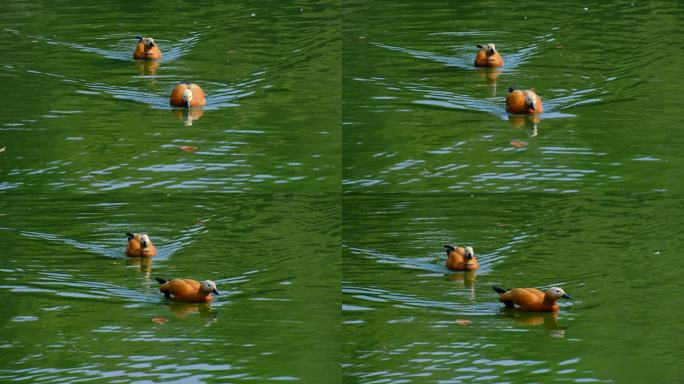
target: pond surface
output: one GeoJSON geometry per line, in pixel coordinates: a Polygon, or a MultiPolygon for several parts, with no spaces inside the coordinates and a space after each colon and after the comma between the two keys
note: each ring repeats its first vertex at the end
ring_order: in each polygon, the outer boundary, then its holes
{"type": "Polygon", "coordinates": [[[678,107],[684,100],[681,88],[681,50],[672,50],[672,44],[681,39],[683,5],[677,2],[645,3],[629,2],[478,2],[449,6],[441,2],[352,2],[345,2],[343,65],[343,146],[344,150],[343,183],[346,191],[383,192],[403,191],[564,192],[662,191],[683,192],[676,170],[682,168],[681,144],[676,137],[676,125],[682,121],[678,107]],[[507,116],[504,108],[508,87],[536,90],[543,100],[545,112],[537,122],[522,116],[507,116]],[[472,62],[480,44],[495,43],[507,63],[501,70],[489,71],[473,68],[472,62]]]}
{"type": "Polygon", "coordinates": [[[678,252],[682,245],[682,146],[678,136],[682,123],[682,50],[672,49],[675,42],[681,43],[684,9],[680,2],[463,2],[344,2],[343,49],[343,369],[345,381],[363,383],[414,383],[681,382],[684,378],[682,343],[684,326],[678,276],[684,272],[678,252]],[[559,315],[521,315],[503,310],[492,287],[563,287],[574,299],[562,301],[559,315]],[[505,99],[509,87],[533,88],[543,97],[545,112],[538,120],[505,114],[505,99]],[[444,267],[444,244],[473,245],[482,267],[475,273],[450,273],[444,267]],[[495,43],[507,65],[496,71],[477,70],[471,65],[479,44],[495,43]]]}
{"type": "Polygon", "coordinates": [[[684,6],[681,2],[461,2],[415,1],[234,2],[199,6],[184,2],[148,3],[58,2],[9,0],[0,16],[0,69],[5,97],[0,105],[0,289],[0,382],[232,383],[237,382],[368,383],[535,383],[558,382],[672,383],[684,381],[684,301],[679,294],[684,267],[678,256],[684,238],[681,125],[684,6]],[[492,287],[563,287],[570,295],[557,315],[510,313],[498,301],[492,287]],[[170,303],[159,292],[154,277],[213,279],[221,292],[211,305],[170,303]],[[543,99],[545,111],[538,119],[505,114],[504,103],[509,87],[534,88],[543,99]],[[181,80],[200,84],[208,96],[206,108],[189,112],[168,107],[168,94],[181,80]],[[473,246],[482,266],[476,273],[450,273],[443,267],[447,243],[473,246]],[[125,257],[126,232],[148,232],[159,250],[151,261],[125,257]],[[495,43],[507,63],[501,70],[479,70],[471,67],[477,44],[495,43]],[[144,63],[130,59],[137,35],[153,36],[165,55],[160,62],[144,63]]]}
{"type": "Polygon", "coordinates": [[[74,382],[93,380],[112,382],[159,382],[316,381],[338,367],[339,312],[339,248],[331,246],[339,240],[339,200],[333,195],[242,194],[232,196],[230,200],[188,196],[165,200],[155,196],[110,198],[87,196],[61,199],[34,197],[29,207],[22,198],[4,200],[0,233],[3,244],[3,266],[0,270],[0,294],[3,301],[0,382],[23,379],[32,382],[74,382]],[[184,277],[215,280],[220,293],[211,305],[174,303],[164,300],[153,277],[184,277]],[[124,254],[127,232],[131,228],[149,231],[159,253],[152,259],[127,258],[124,254]]]}
{"type": "Polygon", "coordinates": [[[162,11],[149,4],[114,7],[97,2],[64,4],[19,1],[4,5],[11,11],[3,16],[0,37],[4,52],[1,69],[7,101],[2,106],[2,146],[6,147],[0,188],[65,193],[99,193],[113,190],[144,191],[157,190],[167,192],[191,189],[204,192],[338,192],[340,155],[339,92],[339,28],[335,26],[337,11],[333,5],[318,4],[279,6],[269,3],[246,5],[229,4],[213,7],[188,7],[183,3],[172,3],[162,11]],[[173,88],[182,80],[198,83],[208,95],[206,108],[189,113],[169,107],[168,99],[173,88]],[[165,54],[160,62],[147,63],[132,61],[132,51],[140,34],[152,35],[165,54]]]}
{"type": "Polygon", "coordinates": [[[385,194],[348,195],[344,200],[343,235],[343,311],[344,373],[349,382],[483,382],[487,383],[576,382],[678,382],[684,373],[681,362],[682,301],[678,287],[682,268],[679,260],[684,219],[676,212],[683,208],[680,197],[654,198],[648,194],[594,196],[523,194],[455,195],[385,194]],[[504,310],[491,286],[563,287],[573,300],[561,300],[559,314],[521,314],[504,310]],[[451,272],[444,267],[444,244],[472,245],[482,267],[476,273],[451,272]]]}
{"type": "Polygon", "coordinates": [[[2,243],[0,280],[0,382],[321,382],[340,375],[340,142],[339,13],[335,4],[268,2],[198,6],[184,2],[140,3],[4,1],[0,25],[0,68],[5,96],[0,111],[0,239],[2,243]],[[159,292],[154,277],[214,279],[221,293],[210,305],[168,303],[159,292]],[[179,81],[197,82],[208,95],[208,107],[188,114],[168,107],[168,96],[179,81]],[[129,259],[124,254],[127,232],[148,232],[160,253],[151,260],[129,259]],[[131,60],[137,34],[153,36],[165,55],[159,63],[142,63],[131,60]]]}

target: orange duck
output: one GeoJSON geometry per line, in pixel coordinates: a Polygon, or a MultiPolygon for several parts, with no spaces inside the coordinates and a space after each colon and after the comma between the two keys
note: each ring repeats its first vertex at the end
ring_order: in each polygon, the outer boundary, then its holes
{"type": "Polygon", "coordinates": [[[207,280],[201,282],[190,279],[178,279],[166,280],[159,278],[155,278],[160,285],[159,289],[166,297],[176,301],[193,302],[211,302],[213,298],[211,293],[218,295],[219,294],[213,281],[207,280]]]}
{"type": "Polygon", "coordinates": [[[160,50],[156,44],[153,38],[136,36],[138,40],[138,44],[137,44],[133,54],[134,59],[139,60],[159,60],[162,58],[162,54],[160,50]]]}
{"type": "Polygon", "coordinates": [[[472,247],[455,247],[451,245],[444,245],[448,257],[444,265],[450,270],[463,271],[472,271],[478,269],[479,265],[472,247]]]}
{"type": "Polygon", "coordinates": [[[175,107],[182,107],[189,108],[202,106],[206,105],[205,95],[201,88],[196,84],[187,82],[179,83],[172,92],[170,98],[170,104],[175,107]]]}
{"type": "Polygon", "coordinates": [[[126,255],[130,257],[151,257],[156,255],[156,248],[152,242],[147,234],[143,233],[140,234],[126,233],[128,237],[128,243],[126,251],[126,255]]]}
{"type": "Polygon", "coordinates": [[[506,110],[508,113],[521,114],[536,114],[543,113],[543,107],[541,98],[532,90],[518,90],[513,88],[509,88],[509,94],[506,99],[506,110]]]}
{"type": "Polygon", "coordinates": [[[500,67],[504,66],[504,62],[502,58],[496,49],[495,45],[490,43],[486,45],[477,45],[480,50],[477,54],[474,63],[476,67],[500,67]]]}
{"type": "Polygon", "coordinates": [[[556,287],[549,288],[546,292],[533,288],[516,288],[509,290],[493,286],[493,288],[500,296],[499,301],[505,303],[506,307],[515,308],[521,311],[530,312],[554,312],[559,310],[559,305],[556,303],[558,299],[563,298],[570,299],[571,297],[565,293],[563,289],[556,287]]]}

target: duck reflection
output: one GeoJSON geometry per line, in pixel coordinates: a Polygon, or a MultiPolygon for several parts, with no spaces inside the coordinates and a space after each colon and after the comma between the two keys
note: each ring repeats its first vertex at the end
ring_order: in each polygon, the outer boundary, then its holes
{"type": "Polygon", "coordinates": [[[538,114],[522,115],[514,115],[508,114],[508,120],[511,125],[513,129],[526,129],[528,132],[528,136],[531,137],[537,136],[538,132],[538,124],[540,123],[541,119],[538,114]]]}
{"type": "Polygon", "coordinates": [[[193,108],[173,109],[173,112],[178,119],[182,120],[185,126],[192,126],[194,121],[198,120],[202,117],[204,113],[204,109],[200,107],[195,107],[193,108]]]}
{"type": "Polygon", "coordinates": [[[512,319],[520,325],[527,326],[538,326],[543,325],[545,329],[551,332],[553,336],[560,337],[564,337],[564,332],[567,326],[560,326],[557,320],[558,316],[558,312],[523,312],[510,308],[501,308],[500,313],[504,316],[512,319]]]}
{"type": "Polygon", "coordinates": [[[491,96],[494,97],[496,96],[497,86],[497,81],[502,71],[498,68],[493,67],[491,68],[477,68],[476,71],[479,77],[484,78],[491,92],[491,96]]]}
{"type": "Polygon", "coordinates": [[[218,320],[218,311],[212,311],[210,303],[192,303],[174,302],[170,302],[168,305],[169,309],[177,318],[184,319],[190,316],[199,315],[200,318],[206,319],[214,321],[218,320]]]}
{"type": "Polygon", "coordinates": [[[139,267],[141,273],[143,273],[145,277],[149,279],[151,274],[153,261],[152,257],[127,257],[126,262],[127,266],[135,267],[139,267]]]}
{"type": "Polygon", "coordinates": [[[469,271],[454,273],[449,273],[446,277],[450,280],[455,281],[466,288],[467,288],[468,295],[471,299],[475,299],[475,284],[476,270],[469,271]]]}
{"type": "Polygon", "coordinates": [[[474,285],[476,274],[476,270],[460,272],[446,274],[448,279],[454,281],[461,282],[464,286],[472,288],[474,285]]]}
{"type": "Polygon", "coordinates": [[[152,60],[135,60],[135,64],[138,71],[141,75],[156,75],[157,71],[160,67],[160,61],[152,60]]]}

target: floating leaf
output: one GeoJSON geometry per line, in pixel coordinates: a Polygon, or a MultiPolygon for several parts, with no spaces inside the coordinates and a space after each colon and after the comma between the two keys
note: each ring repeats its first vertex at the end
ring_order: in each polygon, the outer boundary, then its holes
{"type": "Polygon", "coordinates": [[[157,318],[153,318],[152,321],[157,324],[164,324],[168,322],[169,320],[167,318],[161,317],[155,317],[157,318]]]}
{"type": "Polygon", "coordinates": [[[180,146],[180,150],[190,153],[191,153],[195,152],[198,148],[195,146],[180,146]]]}
{"type": "Polygon", "coordinates": [[[473,323],[471,322],[473,321],[464,319],[459,319],[455,321],[457,324],[463,326],[467,326],[473,323]]]}
{"type": "Polygon", "coordinates": [[[510,144],[517,148],[522,148],[526,146],[527,146],[528,143],[524,141],[514,140],[512,140],[510,144]]]}

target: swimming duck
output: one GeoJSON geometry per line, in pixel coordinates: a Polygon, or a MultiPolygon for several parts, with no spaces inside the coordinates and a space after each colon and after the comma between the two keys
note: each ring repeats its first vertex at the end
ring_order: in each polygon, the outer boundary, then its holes
{"type": "Polygon", "coordinates": [[[167,280],[159,278],[155,278],[160,285],[159,289],[166,297],[176,301],[193,302],[211,302],[213,298],[211,293],[219,295],[219,293],[214,282],[209,280],[202,281],[198,281],[190,279],[175,279],[167,280]]]}
{"type": "Polygon", "coordinates": [[[451,245],[444,245],[447,254],[447,258],[445,265],[449,270],[464,271],[470,271],[478,269],[479,265],[472,247],[469,246],[465,247],[455,247],[451,245]]]}
{"type": "Polygon", "coordinates": [[[509,290],[494,286],[493,285],[493,289],[500,295],[499,301],[505,303],[506,307],[515,308],[521,311],[530,312],[553,312],[559,310],[559,305],[556,303],[558,299],[563,298],[570,299],[571,297],[565,293],[563,289],[556,287],[549,288],[546,292],[533,288],[516,288],[509,290]]]}
{"type": "Polygon", "coordinates": [[[156,255],[156,248],[150,239],[148,235],[144,233],[138,234],[134,234],[129,232],[125,234],[128,236],[128,243],[126,251],[126,255],[130,257],[151,257],[156,255]]]}
{"type": "Polygon", "coordinates": [[[518,90],[511,87],[509,90],[509,94],[506,99],[506,110],[508,113],[521,114],[536,114],[543,113],[543,107],[541,98],[532,90],[518,90]]]}
{"type": "Polygon", "coordinates": [[[137,44],[133,54],[134,59],[139,60],[159,60],[162,58],[162,54],[160,50],[154,41],[154,39],[150,37],[146,37],[136,36],[138,40],[138,44],[137,44]]]}
{"type": "Polygon", "coordinates": [[[490,43],[485,45],[477,45],[480,50],[477,54],[474,63],[476,67],[500,67],[504,66],[504,62],[502,58],[496,49],[495,45],[490,43]]]}
{"type": "Polygon", "coordinates": [[[182,82],[175,87],[170,96],[170,104],[175,107],[183,107],[187,108],[203,106],[206,104],[205,94],[197,84],[186,82],[182,82]]]}

